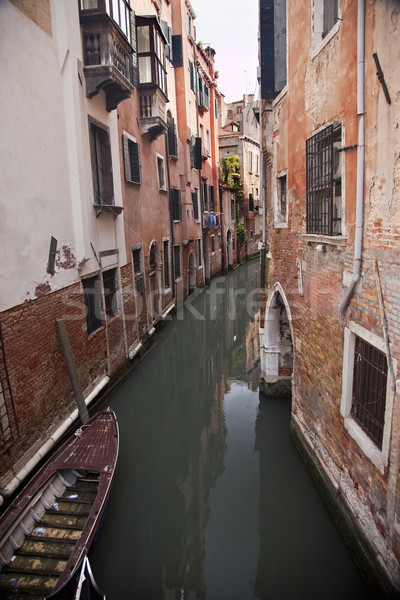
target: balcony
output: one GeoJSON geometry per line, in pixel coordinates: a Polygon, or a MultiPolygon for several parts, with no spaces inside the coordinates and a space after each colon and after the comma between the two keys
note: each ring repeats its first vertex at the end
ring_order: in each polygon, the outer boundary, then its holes
{"type": "Polygon", "coordinates": [[[168,127],[166,113],[166,103],[165,96],[159,88],[148,88],[139,90],[140,114],[141,134],[144,135],[148,134],[151,141],[152,141],[168,130],[168,127]]]}
{"type": "Polygon", "coordinates": [[[97,4],[98,8],[80,11],[80,17],[84,63],[84,72],[86,83],[86,95],[91,98],[103,90],[106,96],[106,108],[109,112],[115,109],[120,102],[131,96],[133,86],[130,81],[130,60],[133,50],[129,42],[130,34],[130,25],[128,25],[128,18],[130,13],[128,9],[124,20],[126,36],[121,28],[105,10],[104,0],[98,0],[97,4]]]}

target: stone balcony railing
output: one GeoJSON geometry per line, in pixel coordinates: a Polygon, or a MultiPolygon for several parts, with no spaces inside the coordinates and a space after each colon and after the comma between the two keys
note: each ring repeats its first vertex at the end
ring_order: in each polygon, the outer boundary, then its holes
{"type": "Polygon", "coordinates": [[[109,16],[105,13],[87,15],[84,11],[80,14],[84,62],[84,72],[86,83],[86,95],[91,98],[103,90],[106,96],[106,107],[108,111],[114,110],[121,101],[131,96],[133,86],[130,81],[130,57],[133,51],[127,39],[109,16]]]}

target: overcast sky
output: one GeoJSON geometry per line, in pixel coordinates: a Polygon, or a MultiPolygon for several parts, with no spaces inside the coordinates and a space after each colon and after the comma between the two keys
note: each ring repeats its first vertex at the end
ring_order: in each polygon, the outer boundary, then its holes
{"type": "Polygon", "coordinates": [[[258,93],[257,80],[258,50],[258,0],[190,0],[196,15],[195,25],[197,29],[197,41],[202,41],[204,46],[210,44],[216,52],[215,61],[215,69],[219,71],[218,87],[225,96],[225,102],[240,100],[244,93],[258,93]]]}

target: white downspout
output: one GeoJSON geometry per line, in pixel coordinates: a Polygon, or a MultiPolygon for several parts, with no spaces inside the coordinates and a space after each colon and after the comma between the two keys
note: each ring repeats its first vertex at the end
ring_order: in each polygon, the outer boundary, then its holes
{"type": "Polygon", "coordinates": [[[357,25],[357,105],[358,127],[357,166],[357,184],[356,207],[356,226],[354,248],[354,262],[352,279],[349,287],[341,304],[340,309],[342,316],[348,307],[360,277],[361,271],[362,249],[363,225],[364,187],[365,155],[365,0],[358,0],[357,25]]]}

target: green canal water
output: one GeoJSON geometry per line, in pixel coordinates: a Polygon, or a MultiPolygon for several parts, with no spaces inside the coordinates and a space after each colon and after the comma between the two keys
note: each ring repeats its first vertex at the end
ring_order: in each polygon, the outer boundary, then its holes
{"type": "Polygon", "coordinates": [[[289,437],[290,402],[282,399],[267,400],[258,394],[259,358],[257,296],[259,265],[254,261],[227,275],[219,278],[184,306],[157,336],[154,344],[135,369],[107,402],[117,413],[120,431],[120,453],[115,481],[102,529],[90,555],[95,578],[109,600],[289,600],[306,598],[310,600],[363,600],[371,597],[289,437]]]}

